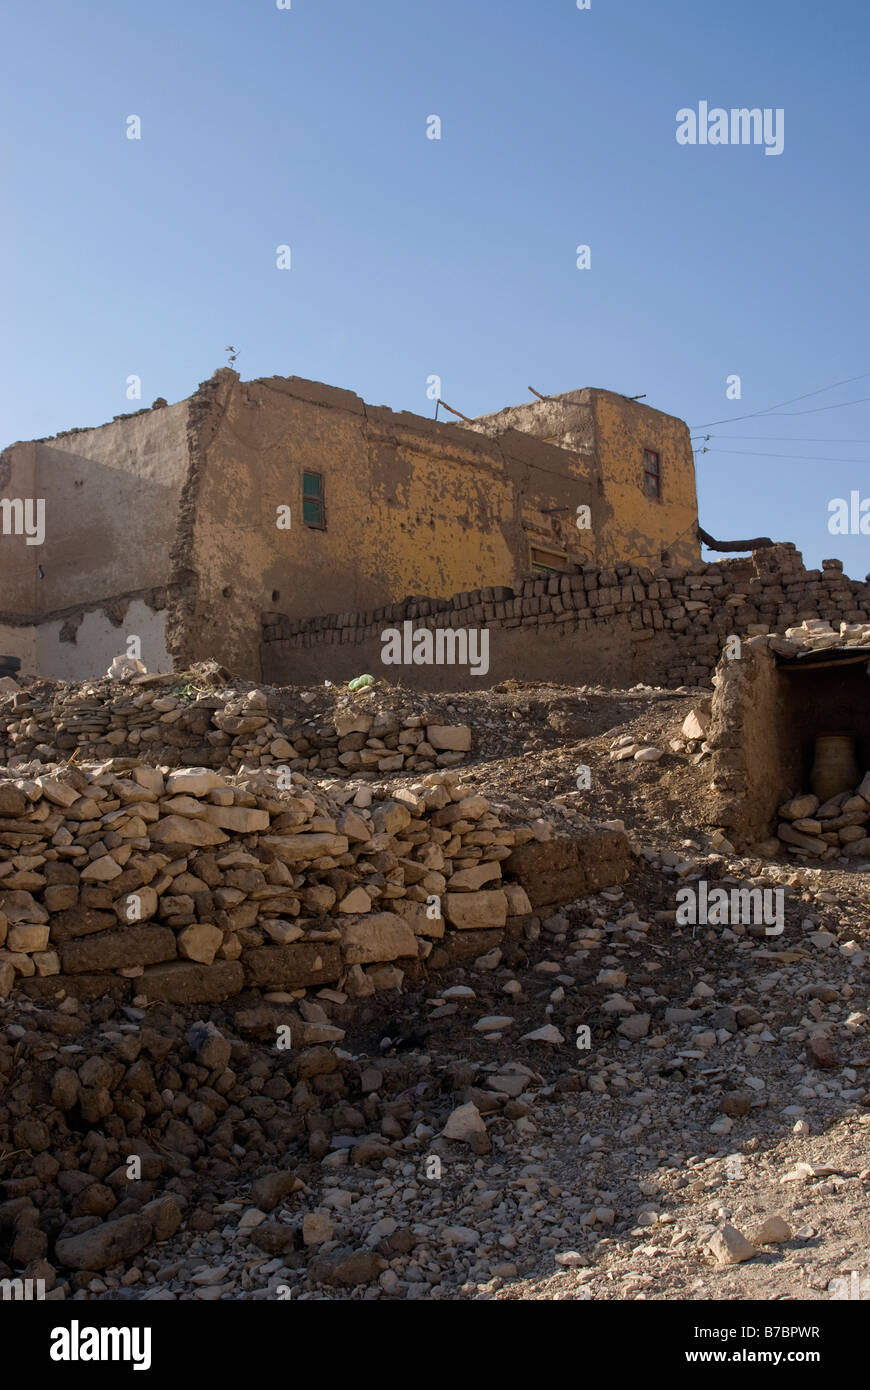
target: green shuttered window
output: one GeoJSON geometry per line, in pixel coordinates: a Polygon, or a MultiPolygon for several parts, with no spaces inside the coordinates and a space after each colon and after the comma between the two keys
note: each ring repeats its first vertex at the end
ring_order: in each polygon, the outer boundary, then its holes
{"type": "Polygon", "coordinates": [[[322,529],[326,528],[324,499],[323,476],[317,473],[303,472],[303,499],[302,506],[304,523],[309,526],[322,529]]]}

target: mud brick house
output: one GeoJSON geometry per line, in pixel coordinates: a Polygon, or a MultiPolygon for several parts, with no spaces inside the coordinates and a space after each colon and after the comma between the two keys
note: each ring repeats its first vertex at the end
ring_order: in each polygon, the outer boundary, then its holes
{"type": "Polygon", "coordinates": [[[7,499],[0,541],[0,652],[19,657],[24,671],[65,680],[104,674],[113,656],[137,636],[147,669],[162,672],[211,656],[249,679],[260,677],[261,613],[275,611],[293,620],[376,608],[418,594],[438,594],[511,584],[524,575],[552,576],[583,563],[690,564],[699,558],[695,477],[688,429],[682,421],[610,391],[586,388],[456,424],[368,405],[353,393],[291,376],[245,382],[223,367],[184,402],[156,405],[97,428],[71,430],[53,438],[14,444],[0,455],[0,499],[7,499]],[[31,499],[44,500],[45,536],[38,545],[16,521],[31,499]]]}

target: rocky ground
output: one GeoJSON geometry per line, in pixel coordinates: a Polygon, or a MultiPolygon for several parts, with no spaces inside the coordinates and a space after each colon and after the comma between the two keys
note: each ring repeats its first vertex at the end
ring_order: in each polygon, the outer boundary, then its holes
{"type": "MultiPolygon", "coordinates": [[[[704,703],[701,691],[582,691],[511,683],[492,692],[438,698],[444,720],[472,725],[475,752],[462,778],[507,813],[622,820],[639,853],[627,884],[532,918],[521,937],[394,991],[355,1001],[332,989],[311,992],[300,1008],[307,1019],[345,1030],[338,1045],[283,1046],[279,1005],[119,1006],[109,996],[88,1002],[12,999],[0,1005],[0,1104],[28,1111],[12,1128],[14,1149],[0,1155],[0,1247],[10,1252],[4,1274],[45,1278],[51,1297],[73,1299],[821,1299],[870,1296],[870,1080],[866,1003],[868,878],[861,865],[819,867],[793,852],[766,859],[739,858],[710,830],[709,763],[700,744],[680,734],[685,717],[704,703]],[[726,888],[757,884],[784,890],[785,930],[680,924],[676,891],[701,879],[726,888]],[[39,1115],[58,1106],[74,1120],[61,1142],[39,1115]],[[614,754],[634,745],[660,750],[650,762],[614,754]],[[132,1146],[127,1129],[139,1106],[147,1115],[132,1146]],[[577,768],[589,768],[589,788],[576,789],[577,768]],[[159,1130],[148,1121],[169,1110],[172,1119],[159,1130]]],[[[316,716],[336,696],[320,689],[307,701],[316,716]]]]}

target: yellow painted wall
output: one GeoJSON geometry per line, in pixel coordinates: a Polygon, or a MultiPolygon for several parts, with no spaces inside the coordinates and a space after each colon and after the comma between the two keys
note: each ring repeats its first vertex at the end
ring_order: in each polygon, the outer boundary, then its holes
{"type": "Polygon", "coordinates": [[[576,463],[577,472],[588,478],[592,489],[593,533],[573,532],[571,518],[557,517],[553,528],[571,555],[572,541],[585,549],[587,558],[605,565],[631,560],[654,567],[661,563],[661,552],[667,549],[670,564],[689,563],[701,556],[695,532],[697,505],[694,464],[688,428],[683,421],[616,393],[596,388],[586,388],[508,408],[477,420],[474,427],[499,440],[507,429],[522,431],[539,439],[556,441],[576,463]],[[643,448],[651,448],[660,454],[662,482],[661,501],[646,496],[643,489],[643,448]]]}
{"type": "Polygon", "coordinates": [[[608,563],[627,559],[653,567],[661,563],[661,550],[668,550],[668,564],[688,564],[700,557],[700,546],[696,535],[697,503],[694,462],[688,428],[683,421],[608,391],[593,391],[598,461],[604,488],[603,524],[598,528],[599,558],[608,563]],[[643,489],[643,452],[646,447],[660,454],[661,501],[646,496],[643,489]]]}

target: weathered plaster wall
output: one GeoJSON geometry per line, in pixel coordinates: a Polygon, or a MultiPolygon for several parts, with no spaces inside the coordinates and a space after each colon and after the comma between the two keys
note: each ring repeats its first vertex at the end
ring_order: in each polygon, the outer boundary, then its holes
{"type": "Polygon", "coordinates": [[[554,535],[548,507],[573,516],[579,503],[593,500],[589,481],[578,474],[565,450],[511,431],[495,442],[473,431],[366,404],[353,394],[292,377],[242,383],[226,368],[207,384],[207,408],[193,404],[192,417],[197,420],[187,533],[175,550],[174,580],[187,583],[190,596],[183,620],[171,629],[170,646],[180,661],[212,656],[245,675],[259,674],[259,612],[273,608],[298,617],[383,604],[417,592],[448,592],[507,579],[529,570],[528,524],[554,535]],[[302,519],[302,474],[317,471],[324,479],[326,531],[305,526],[302,519]],[[291,507],[291,529],[278,529],[278,507],[291,507]]]}
{"type": "Polygon", "coordinates": [[[471,427],[496,438],[507,430],[512,429],[558,445],[580,456],[583,462],[583,471],[597,475],[598,467],[596,449],[593,389],[586,388],[509,407],[496,412],[477,417],[471,427]]]}
{"type": "Polygon", "coordinates": [[[480,417],[474,425],[496,439],[504,429],[513,429],[556,442],[576,456],[578,471],[588,476],[596,488],[592,536],[580,534],[579,540],[587,545],[587,558],[606,564],[630,560],[656,565],[667,550],[669,564],[688,564],[700,558],[700,549],[694,527],[698,517],[694,463],[689,432],[684,422],[616,393],[596,388],[587,388],[480,417]],[[662,486],[661,500],[646,496],[643,487],[643,449],[652,449],[660,455],[662,486]]]}
{"type": "Polygon", "coordinates": [[[150,672],[170,672],[174,667],[166,647],[165,626],[165,611],[155,611],[140,599],[130,602],[121,624],[115,624],[102,607],[85,611],[76,629],[74,641],[63,640],[61,634],[65,624],[58,619],[39,625],[37,639],[37,669],[43,677],[60,680],[81,680],[105,674],[114,656],[127,651],[127,638],[133,634],[140,639],[141,658],[150,672]]]}
{"type": "Polygon", "coordinates": [[[684,422],[612,392],[594,391],[598,451],[608,509],[601,537],[601,558],[608,563],[628,559],[656,565],[665,551],[669,565],[690,564],[701,557],[696,530],[698,515],[694,462],[689,431],[684,422]],[[652,449],[660,455],[662,499],[648,498],[643,489],[643,449],[652,449]]]}
{"type": "Polygon", "coordinates": [[[104,675],[115,656],[128,650],[128,637],[135,636],[140,640],[141,657],[150,672],[169,672],[174,668],[166,643],[166,611],[155,609],[141,598],[126,602],[116,602],[108,609],[101,605],[37,624],[0,625],[0,653],[17,656],[21,661],[21,673],[57,680],[82,680],[104,675]]]}
{"type": "Polygon", "coordinates": [[[14,444],[0,456],[0,496],[45,499],[45,539],[42,545],[28,545],[24,536],[0,535],[0,616],[39,620],[89,602],[166,584],[182,485],[187,468],[186,401],[88,430],[76,431],[51,440],[14,444]]]}

